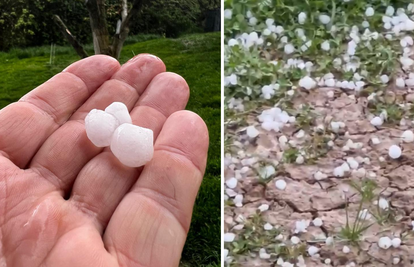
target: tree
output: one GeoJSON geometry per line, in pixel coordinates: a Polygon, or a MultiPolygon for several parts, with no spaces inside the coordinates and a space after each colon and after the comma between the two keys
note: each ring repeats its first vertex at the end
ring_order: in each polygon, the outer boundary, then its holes
{"type": "MultiPolygon", "coordinates": [[[[95,54],[103,54],[111,56],[118,59],[124,43],[128,36],[131,19],[141,11],[144,0],[133,0],[131,8],[128,10],[128,0],[120,0],[120,14],[118,22],[117,20],[116,30],[111,42],[107,22],[105,0],[85,0],[86,7],[89,13],[90,23],[93,38],[94,50],[95,54]]],[[[67,40],[74,48],[80,57],[87,57],[87,55],[81,44],[76,39],[58,15],[54,15],[54,20],[67,40]]]]}

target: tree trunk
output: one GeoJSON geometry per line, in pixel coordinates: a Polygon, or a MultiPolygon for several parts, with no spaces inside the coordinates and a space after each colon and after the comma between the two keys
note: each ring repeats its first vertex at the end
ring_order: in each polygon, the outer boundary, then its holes
{"type": "Polygon", "coordinates": [[[221,27],[221,18],[220,9],[218,8],[213,10],[208,10],[207,13],[205,25],[205,31],[207,32],[211,32],[220,31],[221,27]]]}
{"type": "Polygon", "coordinates": [[[113,38],[112,48],[113,56],[118,59],[120,55],[123,45],[125,41],[128,36],[129,30],[129,25],[132,18],[132,17],[137,15],[142,8],[142,7],[144,0],[134,0],[131,10],[127,14],[127,8],[126,6],[127,2],[126,0],[122,0],[122,20],[121,25],[117,31],[113,38]]]}
{"type": "Polygon", "coordinates": [[[64,23],[60,18],[58,15],[54,15],[53,18],[55,22],[58,26],[61,31],[67,40],[73,47],[77,53],[81,58],[85,58],[89,56],[87,54],[83,47],[79,43],[76,39],[71,33],[64,23]]]}
{"type": "Polygon", "coordinates": [[[94,48],[95,54],[104,54],[108,55],[113,56],[109,42],[109,34],[107,26],[106,15],[106,11],[105,7],[104,0],[86,0],[86,6],[89,12],[90,21],[93,37],[94,48]]]}

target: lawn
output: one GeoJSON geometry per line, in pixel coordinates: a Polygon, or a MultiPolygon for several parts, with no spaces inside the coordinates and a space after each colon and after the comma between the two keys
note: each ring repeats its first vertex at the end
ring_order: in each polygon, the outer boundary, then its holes
{"type": "MultiPolygon", "coordinates": [[[[184,77],[190,86],[191,94],[187,109],[196,112],[205,120],[210,132],[210,140],[209,155],[206,174],[199,193],[194,210],[191,227],[182,257],[183,266],[219,266],[220,256],[220,144],[220,63],[221,59],[220,54],[220,33],[212,33],[210,34],[197,34],[189,35],[176,39],[169,39],[161,38],[138,42],[143,38],[131,37],[124,48],[120,60],[122,64],[135,55],[141,53],[151,53],[161,58],[167,66],[167,71],[175,72],[184,77]]],[[[0,109],[12,102],[16,101],[25,94],[65,68],[69,64],[79,59],[71,47],[56,47],[53,64],[50,64],[50,46],[24,49],[14,49],[6,53],[0,53],[0,109]]],[[[91,44],[85,48],[92,55],[91,44]]]]}

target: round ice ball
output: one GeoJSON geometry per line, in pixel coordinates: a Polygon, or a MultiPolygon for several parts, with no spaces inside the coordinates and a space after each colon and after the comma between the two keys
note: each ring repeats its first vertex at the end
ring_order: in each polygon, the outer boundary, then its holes
{"type": "Polygon", "coordinates": [[[112,104],[108,106],[105,110],[105,112],[110,114],[114,116],[119,122],[120,125],[126,123],[132,124],[132,120],[129,113],[127,106],[123,103],[119,102],[113,102],[112,104]]]}
{"type": "Polygon", "coordinates": [[[115,131],[119,124],[118,120],[112,115],[105,112],[101,110],[93,109],[88,114],[85,119],[85,125],[86,133],[89,139],[95,146],[100,147],[105,147],[110,145],[112,135],[115,131]]]}
{"type": "Polygon", "coordinates": [[[135,125],[129,124],[121,124],[115,131],[112,137],[110,145],[111,150],[121,163],[127,166],[132,167],[139,167],[144,165],[152,159],[154,150],[153,145],[153,131],[149,129],[143,128],[135,125]]]}

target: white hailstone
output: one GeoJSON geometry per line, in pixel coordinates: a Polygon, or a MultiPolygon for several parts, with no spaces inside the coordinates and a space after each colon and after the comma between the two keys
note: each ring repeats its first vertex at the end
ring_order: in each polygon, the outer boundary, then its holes
{"type": "Polygon", "coordinates": [[[411,79],[406,79],[405,82],[406,85],[410,87],[414,86],[414,79],[410,78],[411,79]]]}
{"type": "MultiPolygon", "coordinates": [[[[325,85],[329,87],[335,87],[336,82],[335,79],[331,79],[333,78],[325,80],[325,85]]],[[[331,99],[333,97],[334,93],[333,91],[329,91],[328,94],[331,93],[332,95],[331,99]]]]}
{"type": "Polygon", "coordinates": [[[261,248],[259,251],[259,257],[262,259],[270,259],[271,255],[266,252],[265,248],[261,248]]]}
{"type": "Polygon", "coordinates": [[[262,93],[264,98],[266,99],[270,99],[274,94],[275,88],[271,85],[266,85],[262,87],[262,93]]]}
{"type": "Polygon", "coordinates": [[[393,6],[387,6],[385,14],[388,16],[393,16],[395,12],[395,10],[393,6]]]}
{"type": "Polygon", "coordinates": [[[332,260],[328,258],[324,260],[324,263],[328,265],[330,265],[332,262],[332,260]]]}
{"type": "Polygon", "coordinates": [[[387,249],[391,247],[392,243],[390,238],[388,237],[381,237],[378,242],[379,247],[383,249],[387,249]]]}
{"type": "Polygon", "coordinates": [[[301,130],[298,131],[295,136],[296,136],[296,138],[300,139],[304,137],[305,135],[305,131],[301,129],[301,130]]]}
{"type": "Polygon", "coordinates": [[[126,123],[132,124],[132,120],[129,113],[127,106],[123,103],[119,102],[114,102],[108,106],[105,110],[105,112],[112,115],[118,120],[119,124],[120,125],[126,123]]]}
{"type": "Polygon", "coordinates": [[[277,26],[275,31],[277,34],[281,34],[284,30],[284,28],[283,27],[279,25],[280,26],[277,26]]]}
{"type": "Polygon", "coordinates": [[[351,169],[357,169],[359,166],[358,160],[357,162],[354,158],[351,157],[347,159],[347,163],[348,163],[351,169]]]}
{"type": "Polygon", "coordinates": [[[381,162],[385,162],[385,158],[381,156],[380,158],[379,156],[379,161],[381,162]]]}
{"type": "Polygon", "coordinates": [[[365,20],[365,21],[362,22],[362,27],[367,28],[371,27],[370,26],[369,22],[365,20]]]}
{"type": "Polygon", "coordinates": [[[224,243],[225,242],[233,242],[235,238],[236,235],[233,233],[225,233],[223,236],[224,243]]]}
{"type": "Polygon", "coordinates": [[[86,133],[89,139],[95,146],[100,147],[105,147],[110,145],[112,137],[115,131],[119,125],[119,121],[112,115],[106,112],[101,110],[93,109],[88,114],[85,119],[85,127],[86,133]]]}
{"type": "Polygon", "coordinates": [[[269,29],[264,29],[262,33],[264,36],[268,36],[271,35],[271,30],[269,29]]]}
{"type": "Polygon", "coordinates": [[[340,127],[338,122],[332,121],[330,124],[332,131],[336,133],[339,131],[340,127]]]}
{"type": "Polygon", "coordinates": [[[375,145],[377,145],[381,143],[382,142],[378,139],[380,138],[374,137],[371,139],[371,142],[375,145]]]}
{"type": "Polygon", "coordinates": [[[393,261],[393,265],[396,265],[400,263],[400,258],[398,257],[394,257],[392,263],[393,261]]]}
{"type": "MultiPolygon", "coordinates": [[[[392,28],[392,24],[389,22],[385,22],[383,26],[385,28],[383,29],[390,30],[392,28]]],[[[387,34],[386,37],[386,39],[390,40],[392,39],[392,35],[391,34],[387,34]]]]}
{"type": "Polygon", "coordinates": [[[326,179],[328,176],[320,171],[317,171],[314,175],[315,180],[319,181],[322,180],[326,179]]]}
{"type": "Polygon", "coordinates": [[[365,82],[363,81],[358,81],[355,83],[356,87],[355,90],[359,91],[365,86],[365,82]]]}
{"type": "Polygon", "coordinates": [[[288,142],[288,140],[286,136],[284,135],[280,136],[278,139],[279,143],[280,143],[284,144],[288,142]]]}
{"type": "Polygon", "coordinates": [[[386,76],[385,74],[381,76],[380,75],[381,82],[385,84],[387,84],[389,82],[389,78],[387,74],[386,76]]]}
{"type": "Polygon", "coordinates": [[[408,4],[407,8],[407,12],[409,13],[413,13],[414,11],[414,4],[413,3],[409,3],[411,4],[408,4]]]}
{"type": "Polygon", "coordinates": [[[301,219],[303,220],[297,221],[295,223],[295,231],[293,232],[298,233],[304,232],[303,233],[307,232],[307,228],[309,225],[310,221],[306,220],[301,219]]]}
{"type": "Polygon", "coordinates": [[[345,172],[344,173],[344,169],[340,166],[338,167],[336,167],[333,172],[334,176],[337,177],[343,177],[345,172]]]}
{"type": "Polygon", "coordinates": [[[153,131],[149,129],[143,128],[135,125],[129,124],[121,124],[115,131],[112,136],[110,147],[113,154],[117,157],[120,162],[127,166],[132,167],[139,167],[144,165],[152,159],[153,154],[154,150],[153,145],[153,131]]]}
{"type": "Polygon", "coordinates": [[[408,42],[403,39],[401,39],[400,42],[401,47],[407,47],[408,44],[406,43],[408,42]]]}
{"type": "Polygon", "coordinates": [[[314,226],[319,227],[323,225],[323,222],[321,218],[316,218],[312,221],[314,226]]]}
{"type": "Polygon", "coordinates": [[[239,45],[238,41],[235,39],[230,39],[228,42],[228,46],[232,47],[236,45],[239,45]]]}
{"type": "Polygon", "coordinates": [[[350,252],[350,248],[348,246],[344,246],[342,250],[343,253],[348,254],[350,252]]]}
{"type": "Polygon", "coordinates": [[[388,201],[384,198],[380,198],[378,202],[379,209],[380,208],[385,210],[389,209],[389,205],[388,201]]]}
{"type": "Polygon", "coordinates": [[[397,145],[391,145],[389,149],[389,156],[393,159],[399,159],[397,158],[401,157],[402,152],[401,148],[397,145]]]}
{"type": "Polygon", "coordinates": [[[238,181],[237,179],[233,177],[233,178],[228,179],[226,182],[227,187],[232,189],[236,188],[238,181]]]}
{"type": "Polygon", "coordinates": [[[293,264],[289,262],[284,262],[282,265],[282,267],[294,267],[294,264],[293,264]]]}
{"type": "Polygon", "coordinates": [[[276,171],[274,167],[275,166],[269,165],[265,166],[264,168],[260,169],[260,176],[264,179],[270,178],[272,176],[276,173],[276,171]]]}
{"type": "Polygon", "coordinates": [[[303,164],[305,160],[303,156],[301,155],[299,155],[296,159],[296,163],[299,164],[303,164]]]}
{"type": "Polygon", "coordinates": [[[393,238],[391,241],[392,246],[395,248],[396,248],[400,247],[401,243],[401,239],[399,238],[393,238]]]}
{"type": "Polygon", "coordinates": [[[396,86],[400,88],[404,88],[405,86],[405,82],[403,78],[399,77],[397,78],[396,79],[396,86]]]}
{"type": "Polygon", "coordinates": [[[411,221],[412,230],[414,231],[414,221],[411,221]]]}
{"type": "Polygon", "coordinates": [[[237,81],[238,79],[236,74],[230,74],[232,75],[228,76],[229,80],[229,83],[233,85],[236,85],[237,83],[237,81]]]}
{"type": "Polygon", "coordinates": [[[300,86],[308,90],[309,90],[315,87],[316,85],[316,81],[309,77],[310,76],[306,76],[302,78],[301,78],[299,82],[299,86],[300,86]]]}
{"type": "Polygon", "coordinates": [[[278,235],[274,238],[277,240],[283,240],[284,238],[285,237],[281,234],[278,235]]]}
{"type": "Polygon", "coordinates": [[[232,17],[232,10],[230,9],[225,9],[224,12],[224,18],[227,19],[231,19],[232,17]]]}
{"type": "Polygon", "coordinates": [[[238,207],[242,207],[243,205],[243,197],[244,199],[243,195],[239,194],[237,194],[234,198],[233,200],[234,204],[238,207]]]}
{"type": "Polygon", "coordinates": [[[330,147],[333,147],[334,146],[334,142],[331,140],[326,144],[330,147]]]}
{"type": "Polygon", "coordinates": [[[275,183],[276,188],[278,188],[280,190],[285,190],[285,189],[287,185],[287,184],[284,180],[280,179],[281,180],[277,180],[275,183]]]}
{"type": "Polygon", "coordinates": [[[334,241],[333,237],[327,237],[325,241],[325,244],[329,246],[330,245],[332,245],[334,241]]]}
{"type": "Polygon", "coordinates": [[[229,251],[228,249],[224,249],[223,251],[224,259],[226,259],[228,257],[229,251]]]}
{"type": "Polygon", "coordinates": [[[322,14],[320,15],[319,16],[319,20],[322,24],[326,24],[325,25],[329,23],[331,19],[328,15],[322,14]]]}
{"type": "Polygon", "coordinates": [[[267,204],[263,204],[259,206],[258,209],[262,212],[267,211],[269,209],[269,205],[267,204]]]}
{"type": "Polygon", "coordinates": [[[330,49],[330,45],[329,41],[325,40],[321,45],[322,50],[329,51],[330,49]]]}
{"type": "Polygon", "coordinates": [[[249,20],[249,23],[252,25],[256,25],[257,23],[257,18],[253,17],[252,16],[249,20]]]}
{"type": "Polygon", "coordinates": [[[364,220],[370,220],[372,217],[372,215],[370,214],[368,209],[363,209],[363,210],[359,212],[358,217],[359,219],[364,220]]]}
{"type": "Polygon", "coordinates": [[[266,18],[265,24],[269,27],[273,25],[274,25],[274,19],[270,18],[268,18],[267,20],[266,18]]]}
{"type": "Polygon", "coordinates": [[[414,141],[414,134],[411,130],[407,130],[403,132],[401,137],[404,142],[409,143],[414,141]]]}
{"type": "Polygon", "coordinates": [[[284,46],[284,51],[286,54],[290,54],[294,52],[295,50],[294,46],[291,44],[289,43],[284,46]]]}
{"type": "Polygon", "coordinates": [[[299,12],[298,19],[299,24],[304,24],[307,18],[307,14],[305,12],[301,12],[300,14],[299,12]]]}
{"type": "Polygon", "coordinates": [[[266,223],[264,226],[264,230],[267,230],[268,231],[273,229],[273,227],[270,223],[266,223]]]}
{"type": "Polygon", "coordinates": [[[377,116],[375,117],[372,119],[371,119],[370,123],[374,126],[381,126],[383,123],[383,119],[380,117],[377,116]]]}
{"type": "Polygon", "coordinates": [[[407,56],[402,56],[404,57],[400,57],[400,62],[403,66],[404,69],[408,69],[414,64],[414,60],[410,58],[407,56]]]}
{"type": "Polygon", "coordinates": [[[282,266],[284,264],[284,260],[280,257],[280,259],[279,257],[276,263],[277,265],[282,266]]]}
{"type": "Polygon", "coordinates": [[[407,44],[407,45],[412,46],[414,43],[414,41],[412,37],[407,35],[407,36],[404,37],[404,39],[407,44]]]}
{"type": "Polygon", "coordinates": [[[247,134],[250,138],[254,138],[258,136],[259,135],[259,131],[253,126],[248,126],[246,130],[247,134]]]}
{"type": "Polygon", "coordinates": [[[308,249],[308,254],[311,256],[313,256],[319,252],[319,249],[318,248],[314,246],[310,246],[308,249]]]}
{"type": "Polygon", "coordinates": [[[351,171],[350,170],[350,168],[347,162],[344,162],[341,166],[341,167],[344,171],[345,172],[351,171]]]}
{"type": "Polygon", "coordinates": [[[292,243],[293,244],[295,245],[300,243],[300,238],[299,238],[296,236],[292,236],[290,240],[292,243]]]}

